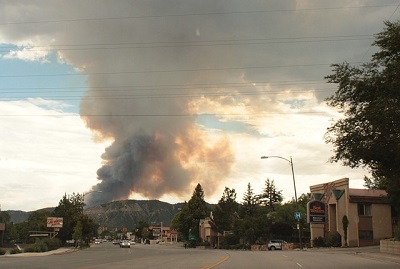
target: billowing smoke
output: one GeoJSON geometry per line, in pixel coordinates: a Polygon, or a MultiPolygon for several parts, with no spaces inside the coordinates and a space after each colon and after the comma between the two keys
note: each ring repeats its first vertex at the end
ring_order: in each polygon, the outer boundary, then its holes
{"type": "MultiPolygon", "coordinates": [[[[168,19],[168,24],[164,23],[165,18],[157,19],[152,18],[137,20],[101,21],[90,23],[85,32],[78,35],[88,34],[89,43],[110,44],[98,50],[90,50],[81,53],[66,51],[64,55],[68,59],[79,62],[85,59],[81,64],[88,76],[89,89],[81,103],[81,116],[93,131],[97,139],[113,140],[102,156],[103,166],[97,171],[98,183],[92,189],[99,192],[94,192],[85,200],[90,205],[128,198],[140,194],[145,197],[157,199],[166,194],[188,199],[196,184],[200,183],[208,195],[212,195],[229,174],[234,158],[228,139],[221,134],[211,135],[198,124],[199,107],[195,104],[201,96],[202,88],[198,84],[204,85],[215,82],[215,75],[210,72],[194,72],[189,70],[203,69],[213,63],[215,50],[182,45],[186,41],[200,39],[201,32],[198,28],[202,21],[195,18],[189,19],[187,24],[179,24],[179,17],[168,19]]],[[[152,7],[151,14],[164,14],[169,8],[161,6],[152,7]]],[[[136,13],[141,7],[136,5],[137,10],[131,10],[136,13]]]]}
{"type": "MultiPolygon", "coordinates": [[[[202,85],[224,82],[220,76],[205,70],[219,63],[216,56],[232,58],[230,54],[208,46],[200,47],[193,45],[202,40],[202,29],[214,29],[217,24],[212,17],[205,21],[203,16],[189,15],[200,12],[206,14],[221,9],[212,1],[203,2],[195,1],[71,1],[40,1],[40,8],[23,1],[19,4],[7,3],[4,21],[37,23],[7,24],[2,26],[0,39],[27,47],[36,46],[31,53],[37,58],[44,59],[52,53],[57,53],[57,59],[73,66],[87,77],[88,90],[82,99],[80,106],[81,117],[98,141],[113,141],[102,156],[103,163],[97,172],[99,183],[91,188],[102,192],[92,192],[85,200],[89,205],[141,195],[150,198],[159,198],[166,194],[187,199],[197,183],[201,183],[207,194],[212,195],[221,181],[228,176],[234,159],[232,150],[226,137],[220,134],[210,134],[199,125],[196,114],[213,111],[200,111],[196,102],[201,97],[202,85]]],[[[216,33],[209,33],[212,40],[223,30],[216,29],[216,33]]]]}

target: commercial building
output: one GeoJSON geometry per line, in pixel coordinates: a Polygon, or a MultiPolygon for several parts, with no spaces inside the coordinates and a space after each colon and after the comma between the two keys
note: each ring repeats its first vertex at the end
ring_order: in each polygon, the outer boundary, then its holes
{"type": "Polygon", "coordinates": [[[357,246],[378,245],[380,240],[392,237],[393,226],[392,226],[391,207],[387,199],[387,193],[382,190],[355,189],[349,188],[349,178],[344,178],[338,180],[309,187],[312,195],[312,200],[309,205],[308,219],[310,223],[311,240],[320,237],[324,238],[331,233],[338,232],[341,236],[342,246],[357,246]],[[344,216],[348,220],[347,237],[346,241],[345,237],[343,221],[344,216]]]}

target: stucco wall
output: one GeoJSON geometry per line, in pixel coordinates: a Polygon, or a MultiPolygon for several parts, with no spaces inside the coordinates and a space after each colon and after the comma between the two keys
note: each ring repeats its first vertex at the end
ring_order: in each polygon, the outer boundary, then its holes
{"type": "Polygon", "coordinates": [[[357,208],[357,204],[353,203],[349,203],[348,206],[348,215],[347,215],[349,220],[348,233],[348,246],[354,247],[358,246],[358,223],[359,221],[357,208]]]}
{"type": "Polygon", "coordinates": [[[391,209],[389,205],[385,204],[374,204],[371,206],[372,216],[373,216],[372,221],[373,228],[374,234],[374,240],[377,240],[384,239],[392,237],[392,228],[391,219],[386,216],[391,216],[391,209]]]}
{"type": "Polygon", "coordinates": [[[380,243],[380,252],[385,253],[400,255],[400,241],[386,240],[381,240],[380,243]]]}

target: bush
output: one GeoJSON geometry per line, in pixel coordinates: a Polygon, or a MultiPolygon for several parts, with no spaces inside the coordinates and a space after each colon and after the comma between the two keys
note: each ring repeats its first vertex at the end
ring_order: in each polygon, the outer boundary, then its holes
{"type": "Polygon", "coordinates": [[[61,247],[61,240],[57,238],[47,238],[42,241],[48,246],[48,251],[57,249],[61,247]]]}
{"type": "Polygon", "coordinates": [[[206,241],[203,242],[199,244],[199,246],[203,246],[208,247],[206,246],[211,246],[210,242],[206,241]]]}
{"type": "Polygon", "coordinates": [[[394,238],[395,240],[399,240],[400,242],[400,225],[399,223],[396,227],[395,225],[394,232],[394,238]]]}
{"type": "Polygon", "coordinates": [[[15,254],[22,253],[22,251],[18,248],[14,248],[10,250],[10,254],[15,254]]]}
{"type": "Polygon", "coordinates": [[[61,247],[61,240],[57,238],[51,238],[53,239],[48,238],[42,239],[44,240],[37,239],[35,243],[29,246],[24,249],[24,252],[46,252],[52,250],[59,249],[57,248],[61,247]]]}
{"type": "Polygon", "coordinates": [[[324,238],[320,236],[318,238],[314,238],[313,243],[313,247],[323,247],[324,245],[324,238]]]}
{"type": "Polygon", "coordinates": [[[324,244],[327,247],[340,247],[341,245],[341,235],[337,232],[333,232],[328,234],[325,239],[324,244]]]}
{"type": "Polygon", "coordinates": [[[6,254],[6,250],[2,248],[0,248],[0,255],[5,255],[6,254]]]}

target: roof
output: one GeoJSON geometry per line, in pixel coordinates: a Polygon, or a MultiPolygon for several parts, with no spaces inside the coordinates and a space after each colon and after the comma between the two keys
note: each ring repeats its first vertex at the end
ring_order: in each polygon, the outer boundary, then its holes
{"type": "Polygon", "coordinates": [[[387,196],[387,192],[383,190],[379,190],[361,189],[349,189],[349,194],[350,202],[357,203],[388,203],[387,196]]]}
{"type": "Polygon", "coordinates": [[[349,195],[352,196],[372,197],[386,197],[387,195],[386,191],[384,190],[379,190],[361,189],[351,189],[350,187],[349,191],[349,195]]]}

